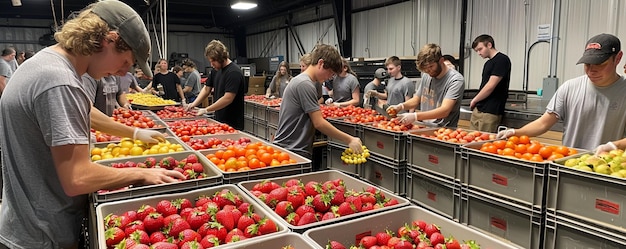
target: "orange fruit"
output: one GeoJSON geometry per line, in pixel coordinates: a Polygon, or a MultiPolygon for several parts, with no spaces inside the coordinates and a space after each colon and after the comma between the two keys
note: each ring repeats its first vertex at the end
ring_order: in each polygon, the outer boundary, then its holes
{"type": "Polygon", "coordinates": [[[545,159],[549,158],[552,154],[553,153],[553,149],[550,147],[544,147],[539,150],[539,155],[545,159]]]}
{"type": "Polygon", "coordinates": [[[253,158],[248,161],[248,165],[251,169],[255,169],[260,168],[260,160],[256,158],[253,158]]]}
{"type": "Polygon", "coordinates": [[[504,149],[506,145],[506,142],[508,141],[500,140],[496,140],[498,141],[494,141],[493,144],[497,149],[504,149]]]}
{"type": "Polygon", "coordinates": [[[272,154],[268,153],[263,153],[260,158],[260,161],[266,164],[266,165],[270,165],[271,164],[273,159],[272,154]]]}
{"type": "Polygon", "coordinates": [[[530,138],[528,136],[524,135],[523,135],[519,137],[519,143],[522,144],[529,144],[530,142],[530,138]]]}
{"type": "Polygon", "coordinates": [[[520,140],[521,139],[517,136],[512,136],[508,138],[508,141],[513,143],[514,144],[518,144],[520,140]]]}

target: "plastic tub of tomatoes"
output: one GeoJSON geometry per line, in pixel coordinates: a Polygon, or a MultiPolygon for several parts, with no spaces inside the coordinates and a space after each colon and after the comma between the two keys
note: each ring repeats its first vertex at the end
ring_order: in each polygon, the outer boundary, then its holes
{"type": "Polygon", "coordinates": [[[407,200],[386,190],[377,187],[335,170],[317,172],[259,180],[242,182],[237,185],[241,188],[264,208],[272,210],[272,214],[293,231],[301,233],[314,227],[323,226],[387,210],[409,205],[407,200]]]}
{"type": "Polygon", "coordinates": [[[190,136],[202,135],[223,134],[235,133],[239,132],[232,127],[226,124],[216,121],[212,119],[201,117],[195,117],[197,118],[184,119],[164,122],[169,128],[177,137],[190,136]]]}
{"type": "Polygon", "coordinates": [[[323,249],[348,248],[352,245],[359,246],[363,248],[373,248],[378,245],[385,245],[391,248],[401,249],[424,248],[444,248],[440,244],[444,245],[448,248],[477,248],[490,249],[521,248],[515,245],[485,234],[416,206],[407,206],[401,208],[387,211],[327,226],[310,229],[302,234],[308,239],[315,243],[316,248],[323,249]],[[420,239],[424,236],[428,239],[420,239]],[[461,247],[465,245],[470,247],[461,247]]]}
{"type": "Polygon", "coordinates": [[[157,167],[180,171],[187,179],[175,183],[141,186],[128,186],[120,189],[108,190],[101,190],[93,193],[93,198],[95,203],[101,203],[121,200],[164,193],[189,190],[222,184],[223,177],[220,171],[213,167],[206,157],[197,152],[187,151],[158,155],[116,159],[98,161],[102,165],[119,168],[130,168],[134,167],[145,168],[153,168],[157,167]]]}
{"type": "Polygon", "coordinates": [[[204,154],[217,149],[223,149],[241,147],[246,148],[244,147],[251,143],[265,142],[260,139],[246,133],[240,132],[239,133],[227,134],[206,135],[198,136],[184,136],[180,138],[185,144],[184,145],[190,150],[194,150],[204,154]]]}
{"type": "Polygon", "coordinates": [[[289,232],[288,228],[273,217],[270,212],[263,209],[251,198],[234,185],[223,185],[179,193],[160,195],[106,203],[96,207],[97,235],[99,248],[110,248],[123,242],[127,246],[122,248],[128,248],[129,243],[137,243],[124,238],[133,235],[141,239],[139,243],[157,248],[185,248],[184,244],[198,242],[202,245],[212,245],[216,248],[232,248],[249,241],[251,243],[289,232]]]}
{"type": "Polygon", "coordinates": [[[543,144],[526,136],[513,136],[505,140],[469,143],[462,146],[461,156],[464,162],[462,183],[468,185],[470,189],[475,188],[484,191],[489,191],[500,195],[509,201],[539,211],[545,206],[545,196],[548,173],[548,163],[552,160],[579,153],[580,150],[563,146],[543,144]]]}
{"type": "Polygon", "coordinates": [[[453,179],[462,179],[463,167],[460,154],[460,146],[467,143],[491,140],[495,140],[495,134],[481,132],[462,129],[446,128],[435,128],[431,129],[425,129],[408,132],[408,143],[407,154],[409,167],[412,167],[419,171],[425,171],[446,178],[453,179]]]}
{"type": "Polygon", "coordinates": [[[249,143],[244,146],[234,146],[231,148],[209,150],[202,153],[211,161],[213,166],[220,170],[224,177],[224,182],[232,184],[250,180],[265,179],[275,177],[306,173],[311,171],[311,161],[308,159],[275,145],[259,141],[249,143]]]}

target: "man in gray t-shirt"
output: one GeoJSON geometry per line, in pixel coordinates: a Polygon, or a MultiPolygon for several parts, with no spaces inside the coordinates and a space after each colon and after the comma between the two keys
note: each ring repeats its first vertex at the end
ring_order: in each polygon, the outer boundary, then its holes
{"type": "MultiPolygon", "coordinates": [[[[415,85],[413,81],[402,75],[401,70],[401,60],[396,56],[390,56],[385,62],[387,72],[390,77],[387,81],[386,88],[384,93],[374,93],[375,97],[382,99],[386,99],[388,105],[396,105],[403,102],[407,101],[412,98],[415,92],[415,85]]],[[[406,111],[406,110],[399,112],[402,113],[406,111]]]]}
{"type": "Polygon", "coordinates": [[[9,62],[14,60],[16,52],[11,48],[7,48],[2,51],[2,55],[0,59],[0,96],[4,90],[5,87],[12,75],[14,70],[12,68],[10,63],[9,62]]]}
{"type": "Polygon", "coordinates": [[[333,97],[328,99],[324,102],[327,104],[332,104],[336,106],[347,106],[351,105],[356,106],[360,105],[360,84],[354,73],[351,68],[347,60],[343,59],[342,61],[343,68],[341,73],[337,74],[332,83],[332,90],[328,93],[333,97]]]}
{"type": "Polygon", "coordinates": [[[198,71],[194,62],[188,59],[183,62],[182,67],[184,72],[188,73],[187,79],[181,80],[183,91],[185,95],[186,101],[191,104],[197,97],[200,91],[201,85],[201,77],[198,71]]]}
{"type": "Polygon", "coordinates": [[[417,111],[413,113],[403,113],[398,115],[402,123],[412,123],[417,120],[421,120],[426,123],[430,123],[437,126],[441,126],[456,127],[460,116],[460,104],[464,89],[464,79],[462,75],[455,70],[450,70],[444,63],[444,59],[441,53],[441,48],[436,44],[427,44],[420,49],[418,54],[416,63],[419,70],[423,72],[420,85],[416,90],[414,97],[403,103],[391,106],[387,109],[394,109],[398,111],[417,108],[417,111]]]}

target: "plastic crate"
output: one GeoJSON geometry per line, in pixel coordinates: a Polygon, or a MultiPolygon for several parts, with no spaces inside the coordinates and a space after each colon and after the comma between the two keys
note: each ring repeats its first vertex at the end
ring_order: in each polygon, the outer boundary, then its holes
{"type": "Polygon", "coordinates": [[[354,245],[362,237],[370,235],[374,236],[377,232],[383,232],[388,229],[394,231],[398,228],[417,219],[436,224],[441,230],[443,235],[447,237],[451,235],[455,237],[459,242],[473,240],[477,242],[482,249],[495,249],[520,248],[518,246],[480,232],[458,223],[445,218],[428,210],[415,206],[407,206],[401,208],[371,215],[348,221],[327,226],[316,228],[306,231],[303,235],[311,241],[316,243],[316,248],[320,249],[324,249],[329,240],[337,241],[346,246],[354,245]]]}
{"type": "Polygon", "coordinates": [[[254,116],[254,112],[255,104],[256,103],[245,100],[247,101],[244,101],[244,117],[247,117],[252,119],[254,116]]]}
{"type": "Polygon", "coordinates": [[[265,121],[255,120],[257,119],[254,120],[253,133],[254,135],[267,141],[267,135],[268,133],[267,128],[267,124],[265,121]]]}
{"type": "Polygon", "coordinates": [[[251,117],[244,116],[244,131],[248,133],[253,134],[254,132],[254,119],[251,117]]]}
{"type": "MultiPolygon", "coordinates": [[[[223,141],[228,139],[236,141],[244,137],[250,139],[250,143],[265,142],[265,141],[258,138],[247,133],[240,132],[238,133],[219,134],[209,135],[191,136],[189,141],[193,141],[199,139],[203,140],[205,142],[212,138],[216,138],[223,141]]],[[[226,149],[226,147],[219,147],[217,148],[204,149],[196,150],[204,155],[208,152],[213,151],[217,149],[226,149]]],[[[182,143],[184,147],[189,150],[194,150],[188,143],[182,143]]]]}
{"type": "Polygon", "coordinates": [[[549,165],[549,176],[547,192],[547,208],[549,212],[574,217],[592,223],[600,224],[609,229],[619,229],[626,233],[626,213],[624,200],[626,196],[626,179],[622,179],[615,177],[592,172],[586,172],[560,165],[567,159],[580,156],[580,155],[560,159],[549,165]]]}
{"type": "Polygon", "coordinates": [[[547,183],[547,162],[534,162],[512,158],[508,158],[501,156],[480,151],[479,149],[484,142],[468,143],[462,147],[461,157],[464,163],[463,169],[465,170],[464,177],[461,181],[462,184],[466,184],[471,189],[478,189],[494,193],[517,203],[539,211],[545,206],[545,195],[547,183]]]}
{"type": "Polygon", "coordinates": [[[390,191],[402,196],[406,195],[406,163],[402,162],[394,162],[376,155],[371,155],[367,160],[367,162],[361,165],[359,171],[359,176],[365,180],[390,191]]]}
{"type": "Polygon", "coordinates": [[[407,198],[413,202],[430,210],[453,220],[458,220],[460,216],[461,185],[452,178],[445,178],[425,172],[414,167],[408,166],[407,169],[407,198]]]}
{"type": "Polygon", "coordinates": [[[266,122],[267,120],[267,105],[263,105],[258,103],[255,103],[254,110],[254,116],[255,121],[262,121],[266,122]]]}
{"type": "Polygon", "coordinates": [[[178,161],[186,158],[188,155],[193,154],[197,156],[199,162],[203,165],[204,173],[208,175],[206,178],[182,181],[173,183],[162,184],[133,187],[128,189],[103,193],[98,193],[96,192],[92,194],[94,203],[102,203],[158,194],[183,191],[212,186],[222,184],[223,176],[217,168],[213,166],[207,158],[198,152],[192,151],[188,151],[184,152],[179,152],[147,156],[122,158],[98,161],[101,165],[109,166],[113,163],[123,163],[128,161],[137,162],[143,162],[150,157],[156,158],[157,162],[166,157],[172,157],[178,161]]]}
{"type": "Polygon", "coordinates": [[[410,132],[408,135],[408,147],[407,152],[408,160],[408,164],[432,173],[455,179],[463,179],[463,163],[461,159],[460,146],[462,145],[425,137],[421,135],[431,135],[437,130],[433,129],[426,129],[410,132]]]}
{"type": "Polygon", "coordinates": [[[273,249],[280,249],[286,246],[290,245],[295,248],[300,249],[316,249],[315,245],[307,239],[302,236],[303,235],[296,233],[291,232],[287,233],[283,233],[254,241],[247,241],[245,240],[240,243],[227,248],[248,249],[258,249],[262,248],[273,249]]]}
{"type": "MultiPolygon", "coordinates": [[[[352,189],[357,191],[361,191],[367,187],[372,185],[360,180],[356,178],[335,170],[327,170],[303,174],[267,179],[268,180],[276,182],[280,185],[290,179],[299,179],[304,183],[311,181],[315,181],[322,183],[329,180],[342,179],[345,185],[346,191],[352,189]]],[[[320,221],[300,226],[295,226],[290,224],[276,214],[275,212],[271,211],[272,215],[280,220],[282,224],[288,227],[292,231],[300,233],[312,228],[321,226],[323,227],[327,225],[352,219],[363,216],[369,215],[383,211],[399,208],[410,204],[407,200],[388,191],[381,189],[387,198],[392,198],[398,200],[398,204],[395,205],[372,210],[339,217],[333,219],[320,221]]],[[[243,189],[246,193],[265,209],[270,210],[272,209],[252,194],[251,191],[254,185],[265,180],[257,180],[255,181],[248,181],[239,183],[238,186],[243,189]]]]}
{"type": "Polygon", "coordinates": [[[462,190],[461,197],[461,213],[460,222],[494,236],[507,240],[524,248],[539,248],[543,240],[544,218],[545,212],[536,212],[535,210],[522,206],[485,192],[470,190],[462,190]]]}
{"type": "MultiPolygon", "coordinates": [[[[180,144],[185,151],[189,150],[179,138],[175,136],[169,136],[165,138],[166,141],[172,144],[180,144]]],[[[119,141],[108,141],[110,142],[92,143],[90,145],[90,149],[97,148],[101,148],[101,149],[105,148],[110,144],[118,144],[121,142],[119,141]]],[[[128,156],[123,158],[128,158],[141,157],[144,155],[138,156],[128,156]]],[[[115,158],[111,159],[105,159],[107,160],[111,160],[118,159],[120,158],[115,158]]],[[[152,156],[162,155],[166,155],[164,154],[156,154],[152,156]]],[[[96,161],[96,162],[100,162],[104,160],[98,160],[100,161],[96,161]]],[[[167,134],[169,133],[165,132],[163,132],[167,134]]]]}
{"type": "MultiPolygon", "coordinates": [[[[329,118],[326,120],[334,126],[334,127],[343,132],[351,136],[361,138],[360,124],[353,123],[345,121],[346,117],[342,117],[344,118],[329,118]]],[[[339,144],[346,145],[343,141],[330,137],[326,138],[329,142],[333,142],[339,144]]]]}
{"type": "MultiPolygon", "coordinates": [[[[363,144],[374,154],[376,154],[395,162],[407,162],[406,150],[407,132],[399,131],[393,131],[381,129],[372,126],[372,123],[361,124],[361,139],[363,144]]],[[[410,132],[425,128],[426,126],[416,123],[413,129],[408,131],[410,132]]]]}
{"type": "Polygon", "coordinates": [[[277,127],[272,126],[268,124],[267,129],[267,141],[271,142],[270,143],[274,141],[276,135],[277,129],[277,127]]]}
{"type": "MultiPolygon", "coordinates": [[[[158,202],[162,200],[171,200],[175,199],[186,198],[190,200],[194,200],[202,195],[212,195],[223,189],[227,189],[234,193],[239,194],[242,198],[244,202],[250,203],[253,208],[254,212],[275,222],[279,231],[277,232],[247,239],[247,242],[251,243],[261,239],[273,237],[289,231],[287,227],[281,222],[272,216],[270,212],[261,207],[251,198],[235,185],[223,185],[219,186],[211,187],[181,193],[162,195],[158,195],[129,200],[120,201],[102,204],[96,207],[96,212],[98,240],[99,248],[106,248],[104,236],[104,223],[103,219],[110,213],[120,215],[126,211],[131,210],[137,210],[143,205],[150,205],[155,207],[158,202]]],[[[212,248],[232,248],[232,246],[239,245],[240,241],[222,245],[212,248]]]]}
{"type": "Polygon", "coordinates": [[[347,146],[333,143],[328,143],[327,146],[328,150],[327,157],[327,161],[326,168],[331,169],[338,170],[345,173],[350,174],[348,175],[359,177],[360,164],[347,164],[341,160],[342,153],[347,149],[347,146]]]}
{"type": "Polygon", "coordinates": [[[268,107],[267,112],[268,112],[267,117],[268,126],[271,126],[278,127],[279,121],[279,115],[280,107],[268,107]]]}
{"type": "Polygon", "coordinates": [[[558,217],[548,214],[546,220],[544,245],[544,249],[572,248],[607,248],[615,249],[626,248],[626,237],[624,232],[614,232],[593,224],[588,224],[582,223],[563,217],[558,217]]]}

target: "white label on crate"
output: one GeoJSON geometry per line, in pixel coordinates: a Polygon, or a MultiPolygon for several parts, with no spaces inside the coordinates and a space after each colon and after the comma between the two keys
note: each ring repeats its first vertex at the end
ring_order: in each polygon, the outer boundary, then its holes
{"type": "Polygon", "coordinates": [[[496,184],[504,186],[508,186],[508,178],[504,176],[497,174],[493,173],[495,174],[492,174],[492,182],[496,184]]]}
{"type": "Polygon", "coordinates": [[[428,155],[428,161],[434,164],[438,164],[438,156],[432,155],[428,155]]]}
{"type": "Polygon", "coordinates": [[[371,236],[372,232],[370,231],[365,231],[367,232],[363,232],[355,235],[355,243],[356,245],[360,244],[360,240],[364,237],[369,236],[371,236]]]}
{"type": "Polygon", "coordinates": [[[506,231],[507,231],[507,221],[503,219],[496,217],[491,216],[490,218],[490,222],[491,226],[492,226],[501,230],[506,231]]]}
{"type": "Polygon", "coordinates": [[[384,149],[384,143],[380,141],[376,141],[378,142],[376,144],[378,148],[383,149],[384,149]]]}
{"type": "Polygon", "coordinates": [[[595,204],[595,208],[600,210],[604,212],[607,212],[612,214],[619,215],[620,213],[620,205],[617,203],[611,202],[607,200],[600,199],[596,199],[595,204]]]}

